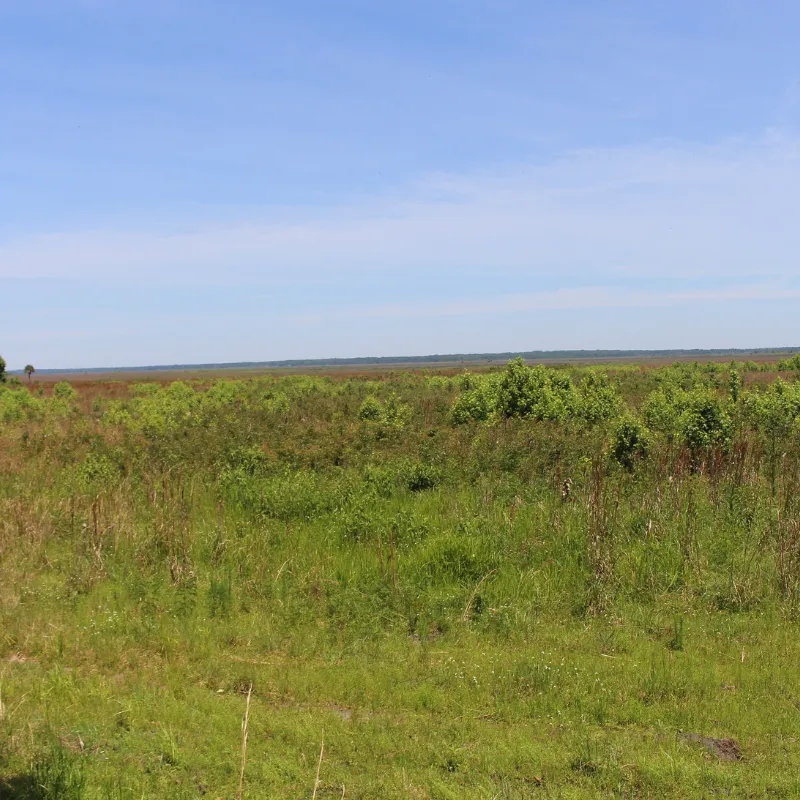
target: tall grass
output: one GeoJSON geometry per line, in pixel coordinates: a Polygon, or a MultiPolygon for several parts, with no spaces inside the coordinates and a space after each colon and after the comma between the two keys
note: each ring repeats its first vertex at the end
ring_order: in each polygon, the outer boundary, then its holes
{"type": "MultiPolygon", "coordinates": [[[[26,387],[0,389],[0,656],[4,670],[1,775],[34,777],[46,730],[87,743],[69,764],[53,749],[42,763],[73,783],[75,796],[196,796],[198,789],[253,797],[331,795],[363,796],[519,796],[545,782],[577,797],[600,791],[673,797],[680,780],[697,778],[691,749],[674,738],[669,762],[662,758],[664,735],[689,726],[728,727],[765,749],[772,723],[789,736],[789,710],[754,711],[757,696],[800,689],[781,660],[796,655],[791,639],[800,596],[800,387],[791,381],[754,382],[742,366],[692,364],[656,369],[532,369],[515,362],[503,371],[463,376],[397,373],[362,379],[282,377],[92,388],[90,400],[64,386],[45,397],[26,387]],[[245,786],[237,758],[242,695],[253,693],[245,786]],[[626,734],[617,744],[607,738],[621,725],[662,743],[649,749],[626,734]],[[324,780],[313,781],[322,715],[326,727],[324,780]],[[524,738],[546,730],[559,741],[551,756],[524,738]]],[[[781,763],[763,754],[756,785],[779,794],[800,754],[785,742],[781,763]]],[[[718,773],[716,788],[736,791],[747,782],[718,773]]]]}

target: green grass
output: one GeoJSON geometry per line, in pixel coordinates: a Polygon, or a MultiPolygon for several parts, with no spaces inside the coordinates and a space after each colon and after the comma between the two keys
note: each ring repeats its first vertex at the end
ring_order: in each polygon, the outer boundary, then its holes
{"type": "MultiPolygon", "coordinates": [[[[347,791],[351,797],[525,797],[534,788],[569,797],[592,797],[601,792],[630,796],[705,796],[717,789],[735,796],[794,796],[800,759],[797,743],[798,632],[767,615],[709,614],[686,620],[683,649],[671,649],[671,618],[654,617],[636,608],[611,621],[569,622],[543,618],[523,635],[487,635],[464,624],[437,638],[419,640],[397,631],[360,639],[329,627],[277,632],[269,614],[236,614],[236,624],[160,619],[156,630],[143,634],[138,620],[118,622],[131,608],[91,596],[80,611],[37,620],[45,630],[25,643],[31,655],[5,669],[4,694],[11,711],[5,723],[15,749],[36,751],[30,731],[44,725],[57,732],[82,766],[94,796],[196,797],[204,785],[216,796],[233,797],[238,781],[240,723],[248,687],[254,687],[248,737],[247,797],[310,797],[321,740],[325,739],[321,796],[347,791]],[[747,760],[737,764],[718,764],[676,737],[680,730],[740,739],[747,760]]],[[[8,766],[24,773],[28,762],[11,759],[8,766]]]]}
{"type": "MultiPolygon", "coordinates": [[[[745,385],[742,401],[725,399],[725,382],[711,366],[657,370],[618,370],[615,399],[602,395],[611,415],[586,413],[589,389],[574,390],[581,402],[559,419],[499,418],[453,426],[450,409],[478,381],[406,373],[369,381],[287,378],[136,389],[122,402],[60,390],[53,398],[0,398],[6,416],[0,440],[0,798],[235,798],[240,780],[243,714],[251,690],[244,798],[312,798],[367,798],[800,797],[800,630],[796,621],[800,566],[797,433],[790,418],[775,439],[775,413],[763,425],[753,412],[764,392],[745,385]],[[627,464],[615,462],[613,442],[618,419],[638,414],[664,380],[678,380],[706,405],[686,405],[692,439],[680,440],[682,429],[648,432],[649,446],[627,464]],[[718,398],[728,441],[695,445],[709,396],[718,398]],[[738,739],[744,759],[725,763],[679,733],[738,739]]],[[[591,369],[569,371],[577,387],[591,369]]]]}

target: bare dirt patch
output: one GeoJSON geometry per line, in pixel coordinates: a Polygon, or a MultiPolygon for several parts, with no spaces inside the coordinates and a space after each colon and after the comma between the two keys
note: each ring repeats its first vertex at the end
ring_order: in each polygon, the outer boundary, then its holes
{"type": "Polygon", "coordinates": [[[724,739],[703,736],[695,733],[682,733],[678,735],[683,741],[701,745],[713,756],[722,761],[738,761],[742,760],[742,755],[740,746],[737,740],[728,738],[724,739]]]}

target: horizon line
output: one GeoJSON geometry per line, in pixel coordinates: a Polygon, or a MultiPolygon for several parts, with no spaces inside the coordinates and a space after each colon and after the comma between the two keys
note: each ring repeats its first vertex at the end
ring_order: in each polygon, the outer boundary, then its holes
{"type": "MultiPolygon", "coordinates": [[[[411,364],[441,364],[459,362],[497,361],[521,357],[528,360],[538,360],[620,358],[685,356],[772,355],[800,353],[800,346],[741,348],[675,348],[653,349],[591,349],[504,351],[500,352],[433,354],[401,356],[368,356],[288,359],[255,361],[158,364],[154,365],[35,369],[38,374],[63,374],[125,372],[168,372],[173,371],[241,369],[268,369],[302,367],[394,365],[411,364]]],[[[24,374],[24,369],[8,370],[9,375],[24,374]]]]}

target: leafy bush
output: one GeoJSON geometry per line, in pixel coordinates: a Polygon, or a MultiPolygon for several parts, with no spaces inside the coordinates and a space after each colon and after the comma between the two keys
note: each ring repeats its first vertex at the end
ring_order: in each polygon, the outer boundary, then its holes
{"type": "Polygon", "coordinates": [[[376,422],[389,427],[401,428],[409,421],[411,414],[410,407],[400,402],[396,395],[391,395],[384,404],[373,395],[368,395],[359,409],[358,416],[361,420],[376,422]]]}
{"type": "Polygon", "coordinates": [[[399,485],[397,471],[391,467],[385,466],[368,465],[364,468],[363,477],[365,485],[378,496],[384,498],[388,498],[398,489],[399,485]]]}
{"type": "Polygon", "coordinates": [[[779,361],[777,365],[777,370],[780,372],[796,372],[800,373],[800,354],[796,354],[790,358],[779,361]]]}
{"type": "Polygon", "coordinates": [[[0,422],[10,423],[41,418],[45,413],[47,406],[44,401],[31,395],[27,390],[19,388],[13,388],[3,385],[0,389],[0,422]]]}
{"type": "Polygon", "coordinates": [[[681,428],[684,441],[695,456],[702,450],[718,445],[727,446],[730,442],[732,427],[731,419],[718,396],[709,391],[696,390],[687,396],[685,407],[681,416],[681,428]]]}
{"type": "Polygon", "coordinates": [[[734,365],[730,368],[729,377],[729,381],[728,385],[730,398],[733,403],[738,403],[740,397],[742,385],[741,375],[734,365]]]}
{"type": "Polygon", "coordinates": [[[79,487],[84,491],[94,492],[111,487],[120,476],[120,470],[114,462],[105,455],[96,453],[89,453],[82,463],[77,467],[77,478],[79,487]]]}
{"type": "Polygon", "coordinates": [[[430,388],[439,391],[451,391],[458,383],[451,378],[440,375],[431,375],[426,377],[425,384],[430,388]]]}
{"type": "Polygon", "coordinates": [[[404,481],[407,488],[413,492],[417,492],[432,489],[441,481],[441,474],[439,470],[432,465],[420,462],[411,462],[406,464],[404,471],[404,481]]]}
{"type": "Polygon", "coordinates": [[[574,388],[568,378],[552,376],[551,371],[541,366],[527,367],[519,356],[507,365],[498,384],[497,391],[497,412],[504,417],[532,417],[539,420],[564,418],[569,408],[574,407],[574,388]]]}
{"type": "Polygon", "coordinates": [[[236,449],[229,454],[221,470],[220,475],[225,481],[225,476],[229,477],[237,474],[248,477],[259,476],[264,476],[272,472],[276,464],[276,460],[273,454],[265,452],[262,447],[253,446],[236,449]]]}
{"type": "Polygon", "coordinates": [[[458,388],[462,391],[469,391],[478,387],[482,382],[480,378],[467,370],[465,370],[462,374],[458,376],[457,381],[458,388]]]}
{"type": "Polygon", "coordinates": [[[77,396],[77,392],[68,381],[61,381],[56,383],[53,389],[53,396],[65,401],[73,401],[77,396]]]}
{"type": "Polygon", "coordinates": [[[459,425],[464,424],[472,420],[483,422],[488,421],[495,411],[497,400],[495,388],[489,381],[484,380],[465,391],[460,395],[451,408],[450,417],[452,424],[459,425]]]}
{"type": "Polygon", "coordinates": [[[800,383],[789,384],[779,378],[764,391],[751,393],[747,395],[745,402],[745,415],[754,428],[770,435],[779,437],[786,436],[795,426],[800,418],[800,383]]]}
{"type": "Polygon", "coordinates": [[[161,387],[158,383],[148,382],[134,383],[130,388],[131,395],[135,397],[146,397],[155,395],[160,391],[161,387]]]}
{"type": "MultiPolygon", "coordinates": [[[[575,411],[577,416],[592,424],[612,419],[618,416],[623,405],[623,401],[617,390],[611,383],[607,375],[596,372],[590,372],[579,388],[575,411]]],[[[570,387],[564,387],[566,391],[570,387]]]]}
{"type": "Polygon", "coordinates": [[[648,428],[662,434],[671,439],[680,432],[680,418],[685,402],[686,394],[684,390],[672,385],[660,388],[648,395],[643,406],[643,417],[648,428]]]}
{"type": "Polygon", "coordinates": [[[694,458],[698,457],[701,451],[717,446],[727,447],[730,442],[733,428],[732,421],[723,401],[715,391],[709,388],[700,387],[687,391],[672,384],[667,384],[649,395],[644,404],[643,411],[644,419],[649,428],[664,435],[669,439],[677,439],[690,449],[694,458]]]}
{"type": "Polygon", "coordinates": [[[528,367],[519,356],[508,364],[501,374],[478,378],[469,375],[469,380],[462,380],[462,385],[469,387],[460,395],[451,408],[450,419],[453,424],[463,424],[471,420],[488,421],[497,418],[526,418],[540,421],[578,419],[592,425],[617,416],[623,404],[618,392],[605,375],[591,371],[577,389],[569,376],[562,371],[542,366],[528,367]]]}
{"type": "Polygon", "coordinates": [[[637,460],[646,456],[650,445],[649,433],[644,425],[635,417],[628,415],[618,421],[613,433],[611,452],[614,459],[626,469],[632,472],[637,460]]]}

